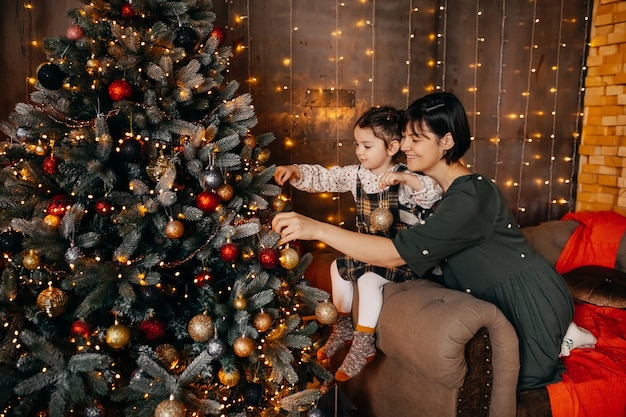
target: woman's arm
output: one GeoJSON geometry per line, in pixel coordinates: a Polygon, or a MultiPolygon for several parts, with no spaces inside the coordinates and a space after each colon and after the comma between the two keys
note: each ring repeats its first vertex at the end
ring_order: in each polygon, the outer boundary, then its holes
{"type": "Polygon", "coordinates": [[[281,244],[298,239],[303,240],[318,240],[332,247],[346,255],[365,263],[388,268],[404,265],[405,261],[401,258],[391,239],[383,237],[350,231],[327,223],[318,221],[294,212],[277,213],[272,222],[273,230],[281,235],[281,244]]]}

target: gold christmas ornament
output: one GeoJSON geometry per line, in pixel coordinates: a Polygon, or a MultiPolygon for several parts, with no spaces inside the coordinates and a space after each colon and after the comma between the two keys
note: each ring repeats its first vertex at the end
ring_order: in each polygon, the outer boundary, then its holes
{"type": "Polygon", "coordinates": [[[335,322],[337,318],[338,314],[337,308],[331,301],[325,301],[318,304],[315,310],[315,314],[318,321],[322,324],[331,324],[335,322]]]}
{"type": "Polygon", "coordinates": [[[256,329],[261,332],[265,332],[266,331],[270,328],[272,322],[272,318],[269,313],[263,312],[259,312],[254,318],[253,324],[256,329]]]}
{"type": "Polygon", "coordinates": [[[247,246],[242,249],[241,254],[241,258],[245,261],[250,261],[254,259],[256,255],[253,248],[249,246],[247,246]]]}
{"type": "Polygon", "coordinates": [[[233,306],[238,310],[244,310],[247,306],[247,302],[245,298],[242,294],[238,294],[236,298],[233,303],[233,306]]]}
{"type": "Polygon", "coordinates": [[[119,349],[127,345],[130,340],[131,333],[128,327],[124,325],[115,323],[106,330],[106,343],[111,347],[115,349],[119,349]]]}
{"type": "Polygon", "coordinates": [[[286,269],[292,269],[298,265],[299,261],[299,255],[297,251],[293,248],[289,247],[284,247],[280,252],[279,261],[281,266],[286,269]]]}
{"type": "Polygon", "coordinates": [[[236,369],[231,371],[227,371],[222,368],[219,370],[218,375],[220,382],[228,387],[232,387],[236,385],[239,381],[240,377],[240,372],[236,369]]]}
{"type": "Polygon", "coordinates": [[[146,172],[152,181],[158,182],[166,172],[170,164],[170,158],[160,154],[157,158],[149,162],[149,163],[146,167],[146,172]]]}
{"type": "Polygon", "coordinates": [[[379,231],[387,231],[393,223],[393,215],[390,210],[386,208],[381,206],[376,209],[371,213],[370,218],[370,223],[371,227],[379,231]]]}
{"type": "Polygon", "coordinates": [[[286,205],[286,201],[283,197],[279,195],[274,198],[272,202],[272,206],[275,211],[282,211],[285,209],[286,205]]]}
{"type": "Polygon", "coordinates": [[[257,156],[257,161],[258,161],[263,164],[264,163],[265,163],[269,160],[271,155],[271,151],[267,148],[265,148],[261,150],[261,151],[257,156]]]}
{"type": "Polygon", "coordinates": [[[212,318],[205,314],[198,314],[191,319],[188,324],[188,331],[192,339],[197,342],[205,342],[209,340],[214,334],[214,324],[212,318]]]}
{"type": "Polygon", "coordinates": [[[162,344],[157,346],[155,350],[157,356],[162,363],[171,369],[175,368],[178,363],[180,359],[180,356],[177,350],[173,345],[169,344],[162,344]]]}
{"type": "Polygon", "coordinates": [[[257,144],[256,137],[251,134],[247,134],[245,138],[243,140],[244,145],[253,148],[255,148],[257,144]]]}
{"type": "Polygon", "coordinates": [[[67,306],[68,298],[64,291],[61,290],[50,285],[48,288],[43,290],[38,296],[36,302],[37,307],[44,312],[50,317],[56,317],[65,312],[67,306]]]}
{"type": "Polygon", "coordinates": [[[154,412],[154,417],[184,417],[186,414],[186,408],[182,402],[173,398],[170,398],[159,403],[154,412]]]}
{"type": "Polygon", "coordinates": [[[231,199],[233,197],[234,193],[233,187],[229,184],[225,183],[221,185],[216,189],[216,192],[219,198],[223,201],[227,201],[231,199]]]}
{"type": "Polygon", "coordinates": [[[233,345],[233,348],[236,355],[240,357],[246,357],[250,356],[254,349],[254,341],[246,336],[244,335],[236,339],[233,345]]]}
{"type": "Polygon", "coordinates": [[[55,228],[59,225],[61,220],[59,216],[52,214],[47,214],[43,219],[43,224],[51,228],[55,228]]]}
{"type": "Polygon", "coordinates": [[[33,249],[30,249],[27,254],[23,257],[23,261],[22,262],[24,267],[29,270],[33,270],[37,269],[40,265],[41,264],[41,260],[39,256],[37,251],[33,249]]]}
{"type": "Polygon", "coordinates": [[[166,224],[165,229],[165,234],[168,238],[173,239],[178,239],[183,235],[184,231],[184,226],[182,222],[178,220],[172,219],[166,224]]]}

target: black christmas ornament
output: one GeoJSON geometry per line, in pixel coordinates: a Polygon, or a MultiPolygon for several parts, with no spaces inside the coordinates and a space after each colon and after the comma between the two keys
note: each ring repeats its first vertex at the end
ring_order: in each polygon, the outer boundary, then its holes
{"type": "Polygon", "coordinates": [[[226,346],[225,342],[218,338],[216,334],[213,338],[208,341],[206,345],[206,350],[209,355],[214,359],[218,359],[222,357],[226,350],[226,346]]]}
{"type": "Polygon", "coordinates": [[[263,392],[263,388],[262,384],[249,382],[241,389],[241,393],[246,404],[252,406],[258,406],[261,401],[263,392]]]}
{"type": "Polygon", "coordinates": [[[217,170],[215,166],[211,165],[205,172],[203,176],[203,184],[206,189],[214,190],[218,188],[224,181],[222,176],[218,169],[217,170]]]}
{"type": "Polygon", "coordinates": [[[56,64],[48,63],[40,66],[37,73],[39,82],[44,88],[51,90],[57,90],[61,88],[65,77],[65,74],[56,64]]]}
{"type": "Polygon", "coordinates": [[[13,230],[8,230],[0,233],[0,252],[4,253],[13,254],[21,250],[22,250],[22,245],[23,235],[20,233],[13,230]]]}
{"type": "Polygon", "coordinates": [[[196,46],[198,39],[197,33],[193,29],[189,27],[182,26],[175,30],[175,37],[173,42],[174,46],[183,48],[187,51],[192,50],[196,46]]]}
{"type": "Polygon", "coordinates": [[[141,158],[143,150],[143,146],[141,142],[135,139],[130,138],[123,141],[119,148],[119,154],[121,158],[128,162],[138,162],[141,158]]]}

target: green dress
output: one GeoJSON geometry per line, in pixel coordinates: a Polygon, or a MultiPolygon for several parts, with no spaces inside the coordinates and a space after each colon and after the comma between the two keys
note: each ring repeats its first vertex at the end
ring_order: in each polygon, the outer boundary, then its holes
{"type": "Polygon", "coordinates": [[[567,329],[573,318],[573,300],[562,277],[547,260],[533,250],[520,230],[506,202],[495,184],[481,175],[473,174],[457,178],[443,196],[433,215],[426,219],[425,223],[398,232],[393,241],[400,255],[420,277],[438,264],[442,267],[444,286],[466,292],[496,305],[505,315],[515,328],[519,337],[521,366],[518,389],[537,388],[560,380],[564,368],[559,358],[561,343],[567,329]]]}

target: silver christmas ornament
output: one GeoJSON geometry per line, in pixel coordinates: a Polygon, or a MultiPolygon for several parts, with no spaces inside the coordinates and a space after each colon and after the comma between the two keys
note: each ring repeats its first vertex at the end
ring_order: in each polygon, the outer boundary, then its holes
{"type": "Polygon", "coordinates": [[[217,359],[223,355],[226,350],[226,346],[224,342],[220,339],[216,337],[214,337],[207,342],[206,349],[209,354],[213,357],[217,359]]]}
{"type": "Polygon", "coordinates": [[[213,166],[210,166],[205,172],[203,176],[203,184],[206,189],[214,190],[220,186],[223,182],[223,178],[220,172],[213,166]]]}
{"type": "Polygon", "coordinates": [[[66,250],[64,257],[65,261],[69,264],[73,264],[75,262],[80,258],[82,254],[79,248],[75,246],[72,246],[66,250]]]}

